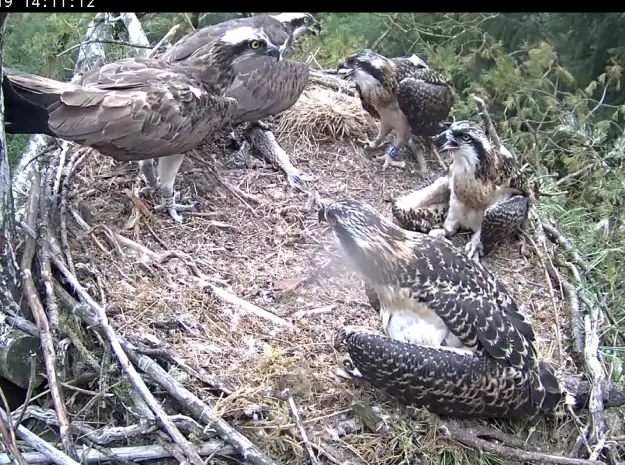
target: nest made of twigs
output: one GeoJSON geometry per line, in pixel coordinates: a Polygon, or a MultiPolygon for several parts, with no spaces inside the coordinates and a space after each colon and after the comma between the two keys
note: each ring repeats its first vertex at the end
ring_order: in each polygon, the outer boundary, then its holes
{"type": "Polygon", "coordinates": [[[306,88],[296,103],[290,108],[282,113],[278,129],[278,134],[287,133],[312,140],[330,142],[348,138],[353,139],[361,139],[366,137],[368,133],[374,130],[376,126],[375,120],[363,109],[359,98],[345,92],[314,83],[310,83],[306,88]]]}

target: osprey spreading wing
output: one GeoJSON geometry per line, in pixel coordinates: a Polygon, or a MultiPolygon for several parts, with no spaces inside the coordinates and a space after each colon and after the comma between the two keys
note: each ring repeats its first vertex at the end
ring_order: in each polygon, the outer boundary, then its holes
{"type": "Polygon", "coordinates": [[[450,237],[456,234],[460,228],[475,232],[466,247],[468,255],[477,260],[484,251],[482,236],[486,236],[489,249],[499,233],[510,235],[526,219],[529,208],[535,201],[531,186],[512,155],[492,146],[487,136],[480,126],[470,121],[456,121],[438,137],[438,143],[442,150],[450,150],[453,155],[453,161],[449,168],[449,207],[442,230],[432,231],[433,235],[443,235],[450,237]]]}
{"type": "Polygon", "coordinates": [[[182,161],[182,153],[194,149],[201,141],[235,117],[237,105],[236,100],[222,95],[234,79],[233,65],[239,60],[252,55],[268,55],[275,61],[280,57],[279,50],[261,30],[246,26],[230,30],[219,36],[205,51],[203,56],[173,65],[157,59],[141,58],[130,58],[102,66],[84,75],[78,83],[64,83],[31,74],[6,72],[2,87],[6,97],[7,132],[44,133],[96,148],[102,154],[121,160],[142,160],[164,156],[164,162],[159,165],[163,203],[160,209],[166,209],[175,220],[179,221],[173,186],[175,177],[182,161]]]}
{"type": "Polygon", "coordinates": [[[526,418],[555,407],[562,397],[558,382],[547,365],[537,360],[533,330],[518,310],[516,303],[503,286],[490,272],[445,241],[402,229],[380,215],[370,206],[358,201],[345,200],[332,203],[319,211],[319,219],[330,224],[338,240],[355,268],[376,291],[380,302],[380,313],[385,336],[372,331],[351,327],[344,329],[345,342],[354,365],[367,381],[408,403],[421,405],[436,413],[457,416],[526,418]]]}
{"type": "Polygon", "coordinates": [[[408,144],[418,160],[421,171],[426,171],[426,164],[422,152],[411,142],[411,136],[415,135],[430,146],[429,138],[438,134],[442,123],[448,116],[454,102],[454,93],[450,84],[438,73],[431,70],[422,58],[415,55],[408,57],[387,58],[370,50],[366,49],[357,51],[345,59],[337,68],[340,74],[354,77],[363,108],[380,121],[379,134],[373,142],[364,141],[369,148],[377,148],[393,129],[398,135],[395,141],[381,158],[384,159],[383,170],[391,165],[399,167],[405,166],[405,162],[398,162],[393,159],[402,147],[408,144]]]}

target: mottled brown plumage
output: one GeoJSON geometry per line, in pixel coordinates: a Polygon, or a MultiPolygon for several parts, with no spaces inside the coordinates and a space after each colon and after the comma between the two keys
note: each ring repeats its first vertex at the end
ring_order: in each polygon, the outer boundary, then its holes
{"type": "Polygon", "coordinates": [[[386,337],[357,327],[345,328],[344,334],[350,356],[357,369],[367,381],[406,402],[424,406],[434,412],[462,417],[470,416],[522,418],[532,417],[544,409],[553,409],[561,398],[557,381],[552,373],[539,367],[534,346],[534,333],[501,283],[490,272],[445,241],[402,229],[380,215],[370,206],[358,201],[345,200],[332,203],[320,211],[319,219],[330,224],[336,236],[356,270],[361,273],[379,297],[382,324],[386,337]]]}
{"type": "MultiPolygon", "coordinates": [[[[277,61],[262,56],[254,56],[237,62],[233,67],[236,77],[224,95],[236,99],[238,106],[235,122],[247,122],[256,121],[281,112],[289,108],[297,101],[308,81],[309,66],[305,63],[288,60],[277,61]]],[[[201,56],[205,48],[224,32],[234,27],[249,26],[260,29],[266,34],[271,42],[279,47],[283,56],[296,38],[307,32],[318,34],[321,30],[319,24],[312,15],[305,13],[284,13],[276,16],[264,15],[235,19],[195,30],[183,37],[171,48],[163,54],[162,59],[174,63],[183,62],[194,56],[201,56]]]]}
{"type": "Polygon", "coordinates": [[[441,124],[448,116],[454,101],[453,87],[438,73],[431,70],[423,60],[415,55],[408,57],[387,58],[370,50],[360,50],[346,58],[338,67],[339,72],[348,76],[353,74],[363,108],[376,118],[380,119],[380,127],[378,135],[373,142],[365,142],[371,148],[377,148],[393,129],[398,133],[398,137],[382,157],[385,161],[383,169],[391,165],[403,167],[405,163],[393,161],[394,156],[407,143],[417,157],[422,171],[426,169],[422,152],[412,144],[410,139],[413,134],[429,145],[429,138],[439,133],[441,124]]]}
{"type": "Polygon", "coordinates": [[[130,58],[105,65],[86,74],[76,83],[64,83],[24,73],[8,73],[3,89],[10,97],[6,112],[9,132],[44,133],[96,148],[103,154],[119,160],[142,160],[163,156],[168,162],[159,164],[164,207],[175,220],[179,220],[174,196],[173,183],[182,160],[182,153],[194,149],[205,137],[232,120],[236,114],[237,100],[222,96],[235,78],[234,66],[239,59],[254,55],[272,55],[275,62],[279,56],[279,51],[262,31],[248,27],[240,27],[226,32],[205,49],[205,53],[178,64],[167,63],[161,60],[145,58],[130,58]],[[30,119],[30,113],[47,114],[47,121],[43,118],[30,119]]]}
{"type": "Polygon", "coordinates": [[[495,149],[484,132],[477,124],[470,121],[459,121],[454,123],[440,135],[438,140],[442,150],[450,150],[454,156],[449,171],[449,187],[450,191],[449,210],[446,216],[443,230],[433,231],[434,235],[454,236],[461,228],[473,231],[473,237],[467,245],[466,250],[469,256],[477,260],[483,252],[482,231],[486,212],[496,204],[497,208],[491,212],[489,234],[497,234],[497,228],[504,226],[510,231],[515,230],[517,224],[523,221],[533,198],[533,194],[529,183],[514,158],[507,153],[495,149]],[[526,199],[515,199],[516,195],[526,199]]]}
{"type": "MultiPolygon", "coordinates": [[[[392,215],[396,223],[402,228],[427,234],[434,230],[441,230],[444,226],[444,222],[449,210],[451,191],[449,173],[439,172],[433,176],[434,182],[430,179],[423,183],[413,191],[396,199],[392,207],[392,215]]],[[[527,217],[528,210],[530,205],[529,197],[521,195],[515,195],[489,206],[486,210],[482,221],[481,238],[484,257],[488,254],[499,244],[515,236],[527,217]]]]}
{"type": "MultiPolygon", "coordinates": [[[[308,82],[309,67],[306,63],[283,59],[278,61],[269,57],[256,55],[246,57],[237,61],[232,67],[235,77],[224,92],[224,96],[235,99],[238,105],[232,123],[254,122],[267,117],[278,114],[294,105],[308,82]]],[[[309,13],[284,13],[276,16],[264,15],[234,19],[195,30],[184,36],[160,57],[164,61],[179,64],[184,64],[202,57],[216,39],[228,31],[241,27],[251,27],[264,31],[270,42],[279,48],[281,57],[285,55],[288,48],[297,38],[308,32],[319,34],[321,30],[319,23],[309,13]]],[[[153,160],[147,160],[140,163],[140,169],[151,190],[157,187],[157,182],[153,160]]],[[[286,175],[290,183],[295,186],[301,180],[312,179],[309,175],[299,170],[294,170],[286,175]]]]}

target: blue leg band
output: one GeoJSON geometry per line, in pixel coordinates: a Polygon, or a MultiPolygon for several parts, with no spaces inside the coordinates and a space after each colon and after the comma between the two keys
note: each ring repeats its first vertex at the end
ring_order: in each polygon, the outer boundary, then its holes
{"type": "Polygon", "coordinates": [[[399,150],[397,146],[393,144],[387,148],[387,149],[385,153],[392,159],[393,159],[399,154],[399,150]]]}

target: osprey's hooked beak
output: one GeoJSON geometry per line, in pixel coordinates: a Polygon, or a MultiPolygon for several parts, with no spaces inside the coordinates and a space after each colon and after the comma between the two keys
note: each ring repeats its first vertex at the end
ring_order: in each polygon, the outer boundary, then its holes
{"type": "Polygon", "coordinates": [[[314,22],[314,23],[310,25],[308,29],[312,33],[316,36],[318,36],[322,33],[322,29],[321,25],[317,22],[314,22]]]}
{"type": "Polygon", "coordinates": [[[337,74],[344,77],[348,77],[354,73],[354,69],[345,62],[347,61],[343,61],[338,65],[337,70],[337,74]]]}
{"type": "Polygon", "coordinates": [[[274,57],[278,60],[276,61],[281,61],[282,57],[282,52],[279,47],[274,46],[276,45],[270,44],[268,42],[267,46],[266,55],[269,56],[274,57]]]}
{"type": "Polygon", "coordinates": [[[458,149],[458,145],[454,138],[449,130],[445,130],[445,131],[435,138],[435,142],[436,146],[439,151],[453,150],[458,149]]]}

